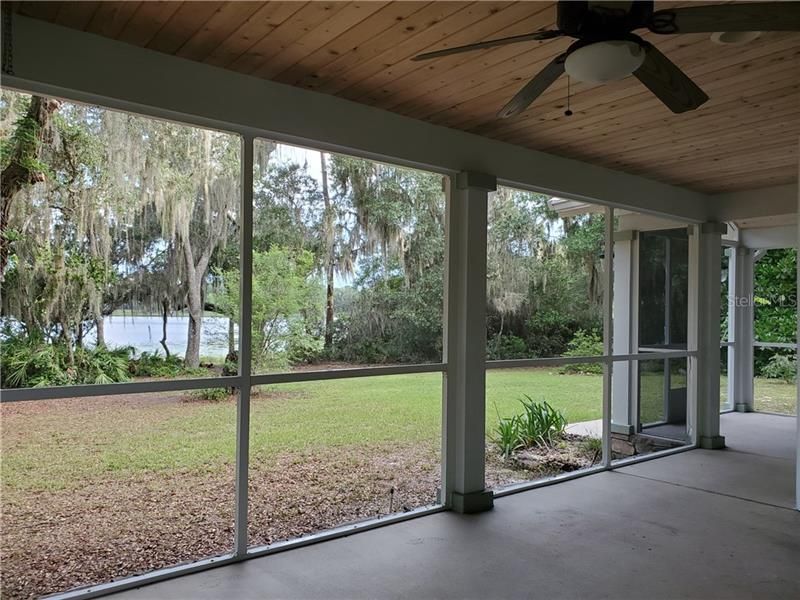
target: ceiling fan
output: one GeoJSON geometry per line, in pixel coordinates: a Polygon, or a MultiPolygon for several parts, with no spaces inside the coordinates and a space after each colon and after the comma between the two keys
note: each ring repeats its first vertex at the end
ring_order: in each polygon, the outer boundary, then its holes
{"type": "Polygon", "coordinates": [[[565,52],[557,56],[523,87],[498,113],[498,117],[507,118],[523,111],[564,73],[579,81],[599,83],[620,79],[632,74],[638,79],[674,113],[680,113],[698,108],[710,98],[684,73],[653,45],[633,33],[636,29],[646,29],[657,34],[701,33],[725,32],[717,35],[747,40],[755,38],[761,31],[800,31],[800,2],[756,2],[707,5],[655,10],[653,0],[637,0],[625,2],[562,1],[557,2],[557,29],[502,38],[421,54],[412,58],[417,61],[522,42],[547,40],[567,36],[577,39],[565,52]]]}

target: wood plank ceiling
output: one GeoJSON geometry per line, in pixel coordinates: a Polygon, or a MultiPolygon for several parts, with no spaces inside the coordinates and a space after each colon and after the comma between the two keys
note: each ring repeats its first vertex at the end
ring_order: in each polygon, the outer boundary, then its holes
{"type": "MultiPolygon", "coordinates": [[[[424,62],[410,61],[417,53],[498,37],[518,34],[555,26],[555,5],[550,2],[20,2],[14,8],[25,15],[216,66],[353,100],[438,124],[711,193],[768,186],[796,181],[800,132],[800,33],[768,33],[743,46],[713,44],[708,35],[642,36],[655,43],[705,90],[712,99],[697,111],[674,116],[633,77],[601,86],[572,82],[571,117],[564,116],[567,79],[563,77],[523,114],[505,121],[494,118],[497,110],[536,72],[570,44],[568,39],[519,44],[424,62]]],[[[660,2],[656,8],[688,4],[660,2]]]]}

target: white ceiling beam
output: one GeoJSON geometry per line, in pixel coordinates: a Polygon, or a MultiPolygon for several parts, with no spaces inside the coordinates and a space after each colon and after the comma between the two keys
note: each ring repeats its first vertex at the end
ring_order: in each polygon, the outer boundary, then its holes
{"type": "Polygon", "coordinates": [[[726,221],[732,221],[779,215],[795,214],[797,209],[798,187],[797,183],[712,195],[708,196],[709,220],[726,221]]]}
{"type": "Polygon", "coordinates": [[[129,45],[102,37],[15,15],[13,23],[14,75],[4,77],[5,86],[217,128],[266,137],[451,173],[473,171],[494,174],[501,182],[564,197],[697,222],[707,217],[707,196],[697,192],[575,160],[563,158],[420,121],[339,98],[265,80],[129,45]]]}

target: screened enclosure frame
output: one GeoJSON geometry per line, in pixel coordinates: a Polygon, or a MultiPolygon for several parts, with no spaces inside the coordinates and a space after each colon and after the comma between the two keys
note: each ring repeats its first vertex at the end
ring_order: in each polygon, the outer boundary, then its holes
{"type": "MultiPolygon", "coordinates": [[[[445,247],[449,248],[457,236],[464,242],[466,233],[453,225],[466,212],[466,198],[471,203],[477,198],[486,201],[487,187],[467,187],[463,194],[457,183],[462,174],[430,165],[416,164],[274,132],[237,127],[204,119],[92,96],[85,93],[68,93],[47,85],[36,85],[34,90],[17,87],[20,92],[42,94],[193,126],[208,128],[239,136],[241,144],[239,266],[240,270],[239,353],[238,374],[230,376],[42,388],[4,389],[0,398],[2,403],[140,393],[222,388],[233,388],[237,391],[236,410],[235,500],[234,542],[230,553],[118,580],[68,591],[56,596],[62,598],[88,598],[297,547],[452,508],[453,480],[449,474],[452,469],[461,468],[467,471],[485,467],[453,459],[454,453],[465,452],[464,443],[471,449],[484,448],[485,410],[485,389],[478,394],[483,422],[480,437],[456,431],[458,421],[452,416],[466,410],[455,386],[447,386],[447,380],[463,377],[458,361],[445,354],[441,362],[253,375],[251,351],[252,293],[253,168],[255,139],[260,138],[438,173],[446,179],[445,247]],[[441,470],[443,488],[438,505],[335,528],[285,542],[255,547],[248,546],[248,485],[250,450],[250,397],[252,386],[421,373],[443,373],[441,470]]],[[[696,429],[686,446],[650,455],[637,456],[612,463],[611,444],[611,377],[614,364],[625,361],[663,360],[668,357],[687,359],[689,377],[699,378],[696,349],[613,355],[613,251],[605,253],[605,292],[603,308],[603,355],[487,361],[485,357],[485,327],[483,339],[467,339],[474,347],[470,359],[485,374],[487,370],[594,363],[603,365],[602,424],[602,465],[550,479],[515,485],[492,493],[497,497],[695,448],[698,444],[696,429]]],[[[457,334],[448,324],[448,314],[459,302],[485,308],[485,280],[482,294],[467,292],[460,297],[448,290],[448,282],[460,268],[465,273],[464,257],[451,254],[445,260],[443,322],[443,341],[445,349],[457,334]]],[[[605,243],[607,249],[614,246],[614,208],[606,206],[605,243]]],[[[504,185],[547,194],[551,192],[503,181],[504,185]]],[[[481,240],[469,240],[485,247],[486,230],[484,226],[481,240]]],[[[697,329],[697,322],[690,319],[689,327],[697,329]]]]}

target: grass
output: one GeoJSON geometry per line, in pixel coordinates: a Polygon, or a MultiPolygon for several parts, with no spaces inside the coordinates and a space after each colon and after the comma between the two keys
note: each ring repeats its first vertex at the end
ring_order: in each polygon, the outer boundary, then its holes
{"type": "MultiPolygon", "coordinates": [[[[3,405],[2,436],[2,477],[5,490],[51,490],[83,485],[93,477],[123,479],[141,473],[180,471],[211,471],[234,462],[236,409],[234,398],[217,402],[181,401],[190,394],[171,393],[88,399],[59,400],[3,405]]],[[[441,424],[441,374],[431,373],[298,383],[263,387],[254,395],[251,412],[251,455],[255,461],[272,461],[282,454],[334,450],[338,448],[404,445],[439,445],[441,424]]],[[[536,401],[545,400],[564,413],[570,423],[601,418],[602,377],[598,375],[563,375],[554,370],[540,369],[490,370],[487,374],[487,433],[495,427],[499,419],[521,412],[519,399],[526,394],[536,401]]],[[[757,409],[793,413],[796,388],[781,381],[756,379],[757,409]]],[[[654,393],[644,395],[661,401],[658,374],[643,379],[643,391],[652,387],[654,393]]]]}
{"type": "MultiPolygon", "coordinates": [[[[0,541],[0,555],[4,568],[4,597],[34,597],[228,552],[232,543],[236,402],[234,397],[208,401],[188,391],[0,404],[2,435],[2,506],[4,526],[0,541]]],[[[256,390],[251,405],[251,435],[249,543],[258,545],[295,537],[352,521],[432,504],[438,487],[442,396],[442,375],[434,373],[275,385],[256,390]]],[[[600,418],[603,377],[596,375],[563,375],[548,369],[493,370],[487,373],[487,432],[494,428],[498,419],[520,413],[523,395],[549,403],[573,422],[600,418]]],[[[492,487],[541,476],[541,472],[520,470],[493,452],[487,452],[487,484],[492,487]]],[[[759,405],[788,407],[795,388],[779,381],[756,381],[759,405]]],[[[648,375],[643,381],[649,399],[659,399],[661,377],[648,375]]],[[[597,459],[599,439],[582,440],[580,451],[597,459]]]]}
{"type": "Polygon", "coordinates": [[[781,380],[773,379],[755,378],[754,385],[755,409],[759,411],[786,414],[796,414],[797,406],[797,389],[796,384],[789,384],[781,380]]]}

